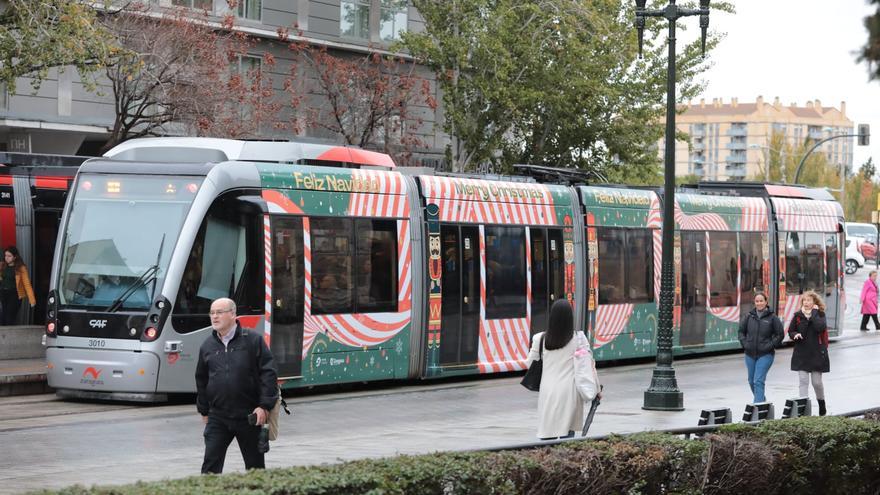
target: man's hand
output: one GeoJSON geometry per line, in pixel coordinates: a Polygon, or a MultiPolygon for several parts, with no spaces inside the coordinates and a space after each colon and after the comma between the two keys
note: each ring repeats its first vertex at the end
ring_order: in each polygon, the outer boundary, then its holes
{"type": "Polygon", "coordinates": [[[201,416],[203,424],[207,424],[208,422],[208,416],[201,416]]]}
{"type": "Polygon", "coordinates": [[[257,419],[256,425],[260,426],[266,424],[268,417],[268,411],[260,407],[258,407],[253,410],[253,414],[255,414],[257,419]]]}

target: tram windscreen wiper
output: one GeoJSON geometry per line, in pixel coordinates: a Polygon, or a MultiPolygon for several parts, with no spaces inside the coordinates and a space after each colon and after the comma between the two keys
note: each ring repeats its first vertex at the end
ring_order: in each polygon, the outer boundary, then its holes
{"type": "Polygon", "coordinates": [[[105,311],[111,313],[117,311],[129,297],[143,287],[147,285],[150,281],[155,280],[159,269],[158,265],[151,265],[133,282],[122,293],[105,311]]]}
{"type": "Polygon", "coordinates": [[[106,312],[116,312],[128,298],[140,289],[152,281],[154,284],[150,299],[152,300],[155,292],[157,277],[159,269],[159,264],[164,246],[165,237],[164,233],[158,249],[156,263],[150,266],[134,281],[128,286],[118,298],[114,300],[112,304],[107,308],[106,312]]]}

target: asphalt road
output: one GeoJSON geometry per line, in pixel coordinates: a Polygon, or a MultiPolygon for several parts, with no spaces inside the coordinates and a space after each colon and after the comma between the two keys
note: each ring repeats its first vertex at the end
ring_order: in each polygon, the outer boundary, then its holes
{"type": "MultiPolygon", "coordinates": [[[[289,399],[295,415],[282,418],[282,435],[267,456],[268,467],[330,463],[358,458],[515,444],[535,440],[537,395],[520,387],[518,375],[491,379],[397,386],[353,392],[320,394],[289,399]]],[[[59,401],[52,395],[0,398],[0,494],[77,484],[114,484],[182,477],[199,473],[203,451],[202,424],[192,404],[148,406],[59,401]]],[[[600,368],[600,375],[605,388],[605,398],[596,416],[591,434],[695,426],[702,408],[731,407],[735,418],[741,417],[744,404],[751,399],[741,354],[734,354],[679,360],[675,365],[679,386],[684,393],[685,412],[642,411],[642,395],[650,382],[652,363],[600,368]]],[[[831,348],[832,372],[825,376],[827,400],[831,414],[880,406],[877,381],[880,332],[859,332],[858,294],[869,270],[863,269],[846,280],[848,306],[844,334],[831,348]]],[[[767,395],[780,414],[785,399],[797,396],[797,375],[789,370],[791,348],[779,350],[768,378],[767,395]]],[[[227,457],[226,472],[244,470],[237,447],[233,442],[227,457]]]]}

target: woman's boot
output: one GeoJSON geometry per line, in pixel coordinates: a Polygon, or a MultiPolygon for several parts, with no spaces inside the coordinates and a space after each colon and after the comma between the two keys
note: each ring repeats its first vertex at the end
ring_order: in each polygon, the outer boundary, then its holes
{"type": "Polygon", "coordinates": [[[819,410],[819,416],[825,416],[827,411],[826,410],[826,405],[825,400],[818,400],[819,410]]]}

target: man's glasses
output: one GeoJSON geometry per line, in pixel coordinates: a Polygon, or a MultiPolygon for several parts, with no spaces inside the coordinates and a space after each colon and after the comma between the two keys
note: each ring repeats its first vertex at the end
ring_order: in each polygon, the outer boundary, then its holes
{"type": "Polygon", "coordinates": [[[209,312],[210,317],[211,316],[216,316],[225,313],[231,312],[234,310],[232,309],[228,309],[224,310],[213,310],[209,312]]]}

